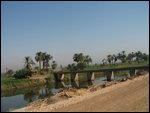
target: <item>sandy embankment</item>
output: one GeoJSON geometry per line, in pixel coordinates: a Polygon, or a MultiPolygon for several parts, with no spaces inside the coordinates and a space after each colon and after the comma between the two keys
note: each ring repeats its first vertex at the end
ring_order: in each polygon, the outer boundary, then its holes
{"type": "Polygon", "coordinates": [[[26,107],[19,109],[13,111],[18,112],[24,112],[29,111],[29,112],[33,111],[38,112],[45,111],[43,112],[54,111],[86,111],[90,112],[95,111],[149,111],[149,74],[145,74],[147,75],[140,76],[132,80],[128,80],[124,82],[117,83],[105,88],[101,88],[96,91],[92,92],[83,90],[79,90],[79,95],[77,95],[71,98],[57,102],[53,104],[48,104],[47,102],[43,101],[35,103],[32,104],[26,107]]]}

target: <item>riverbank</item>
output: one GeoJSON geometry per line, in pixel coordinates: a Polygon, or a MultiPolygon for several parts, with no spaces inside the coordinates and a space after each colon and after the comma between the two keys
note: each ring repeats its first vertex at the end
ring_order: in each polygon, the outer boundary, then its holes
{"type": "Polygon", "coordinates": [[[48,77],[46,76],[39,76],[41,77],[37,76],[33,76],[35,77],[31,77],[30,79],[21,79],[7,78],[1,78],[1,92],[7,92],[7,91],[19,89],[26,88],[34,87],[40,85],[44,85],[46,83],[46,79],[44,79],[48,77]]]}
{"type": "Polygon", "coordinates": [[[123,82],[116,82],[112,84],[114,85],[108,84],[104,85],[101,87],[94,86],[94,87],[87,89],[80,89],[76,91],[67,92],[67,93],[63,91],[56,96],[62,96],[62,95],[69,98],[65,99],[67,98],[62,98],[62,100],[54,103],[52,105],[50,97],[43,100],[39,100],[30,104],[29,106],[19,109],[13,111],[18,112],[33,111],[37,112],[42,111],[48,112],[49,111],[149,111],[149,74],[147,74],[135,78],[131,80],[128,79],[127,81],[123,82]],[[110,87],[105,87],[108,86],[110,87]]]}

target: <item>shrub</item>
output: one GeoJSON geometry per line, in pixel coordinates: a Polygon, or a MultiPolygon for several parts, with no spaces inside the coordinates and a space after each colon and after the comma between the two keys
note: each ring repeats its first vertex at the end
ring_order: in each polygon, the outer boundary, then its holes
{"type": "Polygon", "coordinates": [[[16,73],[14,75],[15,78],[18,79],[22,79],[26,78],[31,77],[32,73],[29,69],[23,69],[16,71],[16,73]]]}
{"type": "Polygon", "coordinates": [[[13,73],[13,69],[12,71],[11,69],[7,71],[6,74],[12,75],[13,73]]]}

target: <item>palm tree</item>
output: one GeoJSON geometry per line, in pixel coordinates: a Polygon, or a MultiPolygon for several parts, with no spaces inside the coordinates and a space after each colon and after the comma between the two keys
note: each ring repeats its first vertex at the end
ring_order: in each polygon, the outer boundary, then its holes
{"type": "Polygon", "coordinates": [[[129,53],[126,59],[127,59],[128,63],[131,64],[131,63],[133,56],[132,58],[132,53],[129,53]]]}
{"type": "Polygon", "coordinates": [[[145,53],[143,53],[142,57],[144,61],[148,61],[149,59],[149,55],[148,55],[145,53]]]}
{"type": "Polygon", "coordinates": [[[44,52],[43,54],[42,52],[42,57],[43,65],[43,69],[45,69],[46,65],[46,52],[44,52]]]}
{"type": "Polygon", "coordinates": [[[91,58],[88,54],[87,56],[86,54],[84,62],[88,65],[90,64],[88,63],[92,63],[92,59],[91,58]]]}
{"type": "Polygon", "coordinates": [[[75,63],[71,63],[73,64],[68,64],[67,69],[71,71],[77,70],[77,65],[76,67],[75,63]]]}
{"type": "Polygon", "coordinates": [[[84,57],[83,53],[78,53],[80,54],[74,54],[73,59],[75,62],[79,63],[83,63],[84,62],[85,56],[84,57]]]}
{"type": "Polygon", "coordinates": [[[113,54],[112,56],[111,54],[110,61],[111,59],[111,64],[113,64],[114,58],[113,54]]]}
{"type": "Polygon", "coordinates": [[[41,52],[37,52],[35,58],[36,61],[39,62],[39,68],[41,71],[41,64],[43,57],[43,53],[41,52]]]}
{"type": "Polygon", "coordinates": [[[53,61],[51,66],[53,70],[56,69],[57,65],[56,61],[53,61]]]}
{"type": "Polygon", "coordinates": [[[107,55],[107,60],[110,65],[112,59],[111,56],[112,55],[107,55]]]}
{"type": "Polygon", "coordinates": [[[54,58],[49,54],[46,54],[45,57],[45,66],[47,70],[49,66],[49,61],[54,58]]]}
{"type": "Polygon", "coordinates": [[[33,60],[28,56],[26,57],[25,58],[25,68],[30,69],[31,69],[32,65],[34,65],[35,64],[33,60]]]}
{"type": "Polygon", "coordinates": [[[122,58],[122,63],[125,63],[126,59],[126,56],[125,51],[122,51],[122,55],[121,60],[122,58]]]}
{"type": "Polygon", "coordinates": [[[92,62],[92,61],[91,57],[88,55],[85,56],[83,53],[78,53],[80,54],[74,54],[73,59],[76,63],[77,61],[77,66],[75,66],[79,69],[83,69],[88,65],[90,65],[88,64],[92,62]]]}
{"type": "Polygon", "coordinates": [[[135,53],[137,63],[138,62],[139,63],[142,59],[142,53],[139,51],[135,53]]]}
{"type": "Polygon", "coordinates": [[[117,55],[117,59],[121,61],[121,53],[118,53],[117,55]]]}
{"type": "Polygon", "coordinates": [[[79,61],[78,54],[74,54],[73,59],[74,61],[78,63],[79,61]]]}
{"type": "Polygon", "coordinates": [[[134,61],[135,55],[135,53],[133,51],[131,54],[132,58],[131,61],[134,61]]]}
{"type": "Polygon", "coordinates": [[[102,59],[103,66],[104,65],[105,65],[107,61],[105,60],[107,59],[102,59]]]}
{"type": "Polygon", "coordinates": [[[114,64],[115,64],[117,60],[118,60],[116,55],[114,53],[113,56],[114,64]]]}
{"type": "Polygon", "coordinates": [[[117,58],[123,63],[127,62],[126,61],[126,56],[125,51],[121,51],[123,52],[117,54],[117,58]]]}

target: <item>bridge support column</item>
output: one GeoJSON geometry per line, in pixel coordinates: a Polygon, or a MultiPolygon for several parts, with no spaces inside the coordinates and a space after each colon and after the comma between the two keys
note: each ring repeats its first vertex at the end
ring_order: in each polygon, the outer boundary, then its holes
{"type": "Polygon", "coordinates": [[[64,74],[60,74],[56,73],[54,75],[56,81],[62,81],[64,78],[64,74]]]}
{"type": "Polygon", "coordinates": [[[93,85],[96,83],[93,81],[88,81],[88,86],[93,85]]]}
{"type": "Polygon", "coordinates": [[[74,73],[72,74],[71,75],[71,81],[78,81],[78,73],[74,73]]]}
{"type": "Polygon", "coordinates": [[[61,84],[64,89],[66,85],[65,84],[62,80],[61,83],[61,84]]]}
{"type": "Polygon", "coordinates": [[[94,72],[89,72],[88,74],[87,72],[87,77],[88,81],[93,81],[95,79],[94,72]]]}
{"type": "Polygon", "coordinates": [[[79,88],[79,81],[72,81],[71,83],[72,87],[79,88]]]}
{"type": "Polygon", "coordinates": [[[111,81],[114,80],[114,71],[111,71],[107,76],[107,81],[111,81]]]}
{"type": "Polygon", "coordinates": [[[60,77],[61,82],[64,78],[64,74],[61,74],[60,77]]]}
{"type": "Polygon", "coordinates": [[[137,70],[135,69],[131,70],[130,69],[129,75],[130,77],[133,76],[137,74],[137,70]]]}
{"type": "Polygon", "coordinates": [[[136,69],[134,69],[134,74],[137,75],[138,70],[136,69]]]}
{"type": "Polygon", "coordinates": [[[131,77],[130,70],[127,76],[127,78],[131,78],[131,77]]]}

